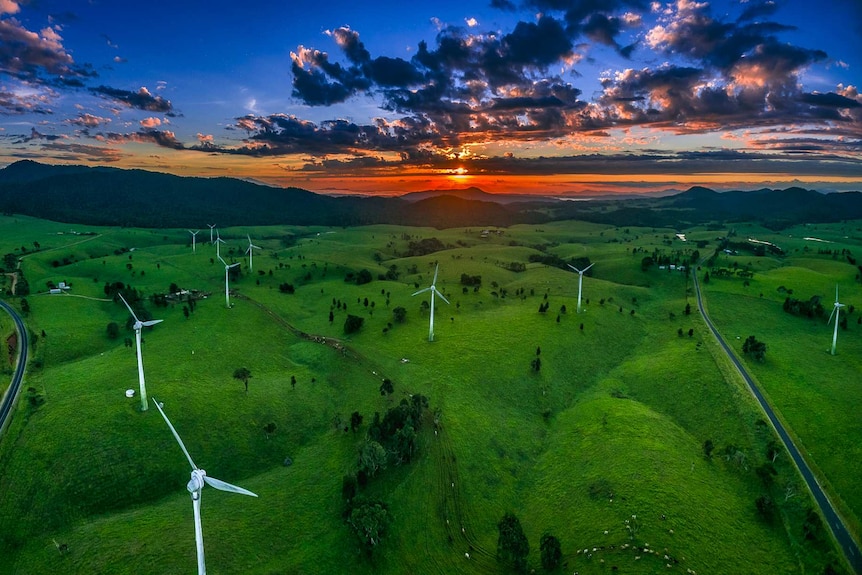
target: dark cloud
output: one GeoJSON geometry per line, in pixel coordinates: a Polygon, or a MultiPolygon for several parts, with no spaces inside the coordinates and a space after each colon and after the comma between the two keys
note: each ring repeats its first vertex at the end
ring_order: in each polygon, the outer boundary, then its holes
{"type": "Polygon", "coordinates": [[[13,78],[30,82],[51,85],[61,84],[80,78],[96,77],[96,72],[88,65],[77,65],[62,43],[62,38],[54,27],[47,27],[38,33],[28,30],[15,18],[0,19],[0,74],[6,74],[13,78]]]}
{"type": "Polygon", "coordinates": [[[560,22],[550,16],[541,16],[536,23],[519,22],[512,33],[504,36],[502,42],[503,53],[501,58],[509,65],[524,65],[545,68],[561,59],[571,55],[573,45],[560,22]]]}
{"type": "Polygon", "coordinates": [[[0,113],[16,115],[25,114],[34,114],[47,115],[52,114],[52,110],[48,106],[48,101],[50,98],[43,95],[29,95],[25,97],[18,93],[0,88],[0,113]]]}
{"type": "Polygon", "coordinates": [[[801,95],[801,101],[811,105],[838,108],[862,108],[862,103],[856,100],[831,92],[829,93],[807,93],[801,95]]]}
{"type": "Polygon", "coordinates": [[[101,85],[95,88],[90,88],[91,92],[107,97],[126,106],[133,108],[147,111],[167,113],[172,111],[172,105],[170,101],[158,96],[152,95],[146,88],[142,87],[136,92],[122,90],[101,85]]]}
{"type": "Polygon", "coordinates": [[[440,143],[441,139],[429,122],[418,119],[405,119],[390,123],[380,119],[373,124],[361,125],[343,120],[328,121],[319,125],[290,116],[280,114],[267,116],[245,116],[237,119],[236,128],[246,131],[249,135],[244,146],[237,148],[220,148],[220,152],[257,156],[266,156],[293,153],[303,153],[315,156],[342,153],[359,153],[363,150],[388,151],[400,152],[428,143],[440,143]]]}
{"type": "Polygon", "coordinates": [[[67,137],[63,135],[49,134],[45,134],[41,133],[35,128],[31,128],[30,136],[19,136],[19,139],[15,142],[13,142],[17,144],[26,143],[36,140],[43,140],[49,142],[66,138],[67,137]]]}
{"type": "Polygon", "coordinates": [[[516,5],[509,0],[491,0],[489,5],[493,8],[506,11],[516,11],[516,5]]]}

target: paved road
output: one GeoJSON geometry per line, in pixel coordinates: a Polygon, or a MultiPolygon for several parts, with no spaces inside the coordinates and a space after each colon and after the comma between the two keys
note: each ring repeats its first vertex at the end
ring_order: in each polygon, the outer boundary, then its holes
{"type": "Polygon", "coordinates": [[[8,312],[12,317],[15,323],[18,334],[19,348],[19,356],[15,372],[10,385],[0,402],[0,432],[5,428],[7,418],[10,414],[20,389],[28,355],[28,348],[29,342],[28,333],[22,320],[14,308],[4,301],[0,299],[0,306],[8,312]]]}
{"type": "Polygon", "coordinates": [[[701,290],[695,270],[694,277],[698,308],[707,325],[731,361],[736,367],[754,396],[767,416],[801,474],[819,507],[823,516],[849,563],[857,574],[862,574],[862,554],[857,543],[850,534],[848,529],[817,481],[810,468],[770,406],[741,363],[710,320],[703,306],[701,290]]]}

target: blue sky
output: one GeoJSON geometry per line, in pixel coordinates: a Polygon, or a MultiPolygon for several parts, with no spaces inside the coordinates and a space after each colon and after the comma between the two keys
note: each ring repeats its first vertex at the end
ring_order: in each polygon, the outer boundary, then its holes
{"type": "Polygon", "coordinates": [[[419,3],[406,9],[403,2],[329,2],[311,7],[282,2],[151,2],[145,6],[117,1],[0,0],[0,165],[22,160],[152,169],[183,175],[232,176],[332,193],[385,193],[474,185],[493,192],[567,193],[685,188],[696,183],[720,189],[799,185],[828,190],[862,189],[862,1],[787,1],[501,0],[419,3]]]}

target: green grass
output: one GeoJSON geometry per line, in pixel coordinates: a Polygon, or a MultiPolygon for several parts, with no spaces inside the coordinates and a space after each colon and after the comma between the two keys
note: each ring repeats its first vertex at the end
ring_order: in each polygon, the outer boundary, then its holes
{"type": "MultiPolygon", "coordinates": [[[[546,530],[559,536],[570,570],[602,574],[615,564],[624,573],[686,572],[808,573],[821,571],[831,548],[802,540],[801,519],[810,503],[788,463],[779,460],[774,495],[781,515],[773,527],[758,519],[753,500],[766,491],[755,475],[770,437],[751,398],[715,355],[699,317],[682,314],[692,289],[682,273],[639,268],[647,253],[690,254],[693,246],[673,240],[674,230],[624,229],[573,222],[514,227],[481,239],[478,229],[437,230],[383,226],[343,229],[279,227],[222,230],[224,259],[245,262],[246,232],[264,249],[254,255],[254,270],[230,285],[239,293],[225,309],[223,270],[202,231],[194,254],[186,230],[86,229],[97,236],[72,236],[64,224],[0,217],[5,252],[38,241],[43,250],[26,256],[22,264],[33,291],[28,324],[39,336],[27,382],[47,399],[37,410],[23,402],[0,445],[0,573],[180,573],[194,569],[193,533],[185,459],[155,409],[141,414],[139,400],[123,393],[138,386],[134,349],[105,335],[108,321],[125,325],[127,311],[104,298],[103,284],[122,280],[148,295],[165,292],[170,284],[212,292],[186,320],[181,306],[147,309],[163,322],[143,334],[148,393],[160,400],[197,463],[215,477],[247,487],[261,496],[253,500],[205,489],[203,509],[208,570],[212,573],[503,573],[494,557],[497,521],[510,509],[520,517],[531,544],[530,565],[539,566],[538,540],[546,530]],[[386,501],[395,520],[374,561],[363,558],[341,516],[341,477],[355,468],[356,448],[374,414],[417,392],[440,410],[440,430],[426,424],[419,437],[420,453],[413,463],[388,469],[365,490],[386,501]],[[566,258],[588,255],[596,265],[584,282],[585,313],[576,314],[577,274],[534,263],[518,274],[504,268],[542,250],[566,258]],[[428,284],[439,262],[438,286],[452,303],[437,302],[434,343],[428,343],[428,313],[412,293],[428,284]],[[451,248],[427,256],[405,257],[409,241],[435,236],[451,248]],[[287,327],[347,343],[349,354],[298,335],[287,327]],[[366,420],[357,435],[335,428],[357,410],[366,420]],[[348,312],[365,318],[363,330],[346,338],[342,328],[348,312]],[[376,278],[364,286],[344,282],[344,275],[365,268],[376,278]],[[49,281],[70,281],[73,295],[43,295],[49,281]],[[479,293],[461,291],[460,274],[482,275],[479,293]],[[728,444],[747,454],[740,466],[717,455],[728,444]],[[248,395],[231,375],[238,366],[252,370],[248,395]],[[641,531],[631,541],[623,522],[637,514],[641,531]],[[377,391],[383,376],[396,382],[391,399],[377,391]],[[707,438],[716,444],[716,456],[706,461],[701,448],[707,438]],[[394,281],[377,280],[393,264],[401,275],[394,281]],[[392,308],[408,309],[404,324],[393,323],[392,308]],[[537,374],[529,368],[538,346],[543,366],[537,374]],[[329,323],[332,300],[348,305],[329,323]],[[794,487],[798,495],[781,502],[784,487],[794,487]],[[68,554],[59,554],[52,540],[68,544],[68,554]],[[262,429],[270,421],[278,427],[268,439],[262,429]],[[295,294],[280,293],[281,283],[294,284],[295,294]],[[605,546],[590,558],[577,551],[605,546]],[[549,312],[537,313],[547,296],[549,312]]],[[[774,289],[846,271],[838,262],[792,256],[758,271],[750,286],[714,280],[708,290],[709,306],[728,336],[781,306],[774,289]]],[[[806,447],[846,435],[834,458],[854,453],[852,409],[837,386],[823,382],[813,398],[790,386],[769,392],[789,397],[779,407],[806,447]],[[794,408],[794,400],[817,405],[819,412],[794,408]],[[823,418],[836,421],[835,430],[818,429],[823,418]]],[[[792,350],[780,350],[777,333],[808,330],[805,320],[780,318],[775,332],[759,331],[770,345],[767,362],[791,365],[807,380],[822,363],[795,360],[792,350]]],[[[833,472],[826,459],[817,461],[834,491],[854,506],[855,476],[833,472]]],[[[850,337],[842,337],[840,362],[848,378],[858,371],[850,337]]],[[[712,241],[716,233],[697,229],[689,235],[712,241]]]]}

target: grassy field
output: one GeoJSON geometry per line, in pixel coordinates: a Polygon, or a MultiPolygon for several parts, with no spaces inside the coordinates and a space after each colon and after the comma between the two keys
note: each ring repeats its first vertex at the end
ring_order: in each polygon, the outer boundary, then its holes
{"type": "MultiPolygon", "coordinates": [[[[186,461],[157,412],[123,393],[138,386],[134,349],[123,344],[131,329],[109,340],[106,324],[126,325],[126,308],[105,298],[105,283],[125,282],[148,296],[167,292],[169,284],[210,293],[186,318],[181,304],[146,309],[163,323],[143,332],[148,394],[160,400],[195,460],[209,474],[259,493],[256,500],[205,489],[202,510],[209,573],[507,573],[512,569],[496,560],[497,522],[509,510],[518,516],[530,543],[529,565],[540,570],[539,539],[547,531],[561,540],[566,571],[645,573],[819,573],[829,564],[843,570],[824,531],[806,540],[802,526],[811,501],[784,455],[775,460],[776,477],[766,485],[754,470],[766,462],[771,438],[752,399],[731,374],[692,307],[691,282],[682,272],[641,268],[642,257],[655,253],[687,265],[695,246],[676,239],[674,230],[620,229],[575,221],[495,230],[439,230],[382,226],[345,229],[277,227],[221,230],[223,258],[244,263],[228,310],[224,303],[224,269],[202,231],[194,254],[186,230],[104,229],[0,217],[3,252],[18,255],[31,290],[27,323],[36,343],[26,385],[46,401],[35,407],[25,396],[0,445],[0,573],[187,573],[194,569],[195,553],[186,461]],[[439,425],[427,419],[417,438],[417,457],[409,464],[391,465],[361,491],[386,502],[393,522],[371,558],[366,557],[343,519],[342,477],[356,469],[357,450],[374,416],[417,392],[427,396],[439,425]],[[584,281],[584,312],[577,314],[577,275],[530,259],[588,257],[596,264],[584,281]],[[451,303],[437,301],[434,343],[428,342],[428,312],[412,293],[428,285],[439,263],[438,287],[451,303]],[[754,501],[764,494],[776,501],[778,513],[771,523],[759,516],[754,501]],[[408,255],[412,241],[437,238],[444,249],[425,255],[408,255]],[[363,328],[348,336],[343,328],[348,313],[364,318],[363,328]],[[248,394],[232,375],[239,366],[251,370],[248,394]],[[68,295],[47,295],[48,281],[71,283],[68,295]],[[247,270],[246,232],[261,249],[247,270]],[[344,278],[368,269],[374,280],[361,286],[344,278]],[[355,410],[365,417],[357,432],[343,431],[355,410]],[[479,290],[461,285],[461,274],[482,276],[479,290]],[[383,377],[395,382],[392,397],[378,391],[383,377]],[[394,321],[393,308],[407,309],[405,322],[394,321]],[[716,446],[711,459],[703,456],[706,439],[716,446]]],[[[847,303],[858,288],[846,263],[801,251],[782,258],[737,257],[756,271],[746,287],[737,279],[711,280],[706,289],[711,313],[729,338],[750,331],[768,342],[767,362],[752,368],[848,510],[858,514],[859,473],[839,466],[841,458],[858,466],[858,395],[849,384],[859,380],[858,328],[840,333],[839,356],[823,354],[825,340],[812,343],[810,356],[780,345],[780,334],[793,334],[794,341],[818,333],[812,322],[782,313],[778,284],[806,293],[821,278],[847,281],[847,303]],[[827,365],[845,378],[807,385],[827,365]]],[[[691,230],[688,238],[710,242],[699,253],[711,254],[719,231],[691,230]]],[[[820,236],[839,237],[844,232],[821,225],[820,236]]],[[[860,239],[846,238],[846,247],[858,248],[860,239]]]]}
{"type": "MultiPolygon", "coordinates": [[[[860,533],[862,513],[862,448],[857,440],[862,434],[862,420],[858,417],[862,406],[862,327],[858,322],[860,314],[850,306],[861,305],[859,271],[842,252],[857,252],[862,230],[856,224],[808,226],[787,230],[781,234],[761,233],[760,239],[778,244],[789,253],[780,262],[751,262],[756,272],[747,287],[739,277],[711,281],[706,287],[712,317],[723,332],[744,338],[753,334],[769,346],[764,362],[748,361],[749,367],[795,434],[803,451],[817,469],[831,497],[840,503],[855,532],[860,533]],[[812,318],[796,316],[783,311],[782,306],[786,297],[807,301],[814,296],[821,296],[825,316],[812,318]],[[834,324],[826,324],[832,309],[837,285],[842,304],[841,316],[848,318],[846,329],[839,328],[837,356],[830,355],[834,324]]],[[[739,265],[748,263],[744,257],[739,265]]]]}

